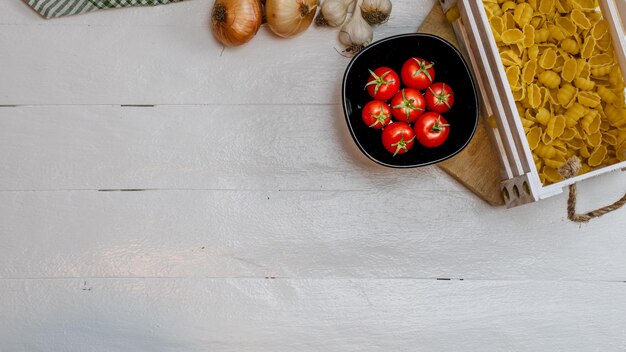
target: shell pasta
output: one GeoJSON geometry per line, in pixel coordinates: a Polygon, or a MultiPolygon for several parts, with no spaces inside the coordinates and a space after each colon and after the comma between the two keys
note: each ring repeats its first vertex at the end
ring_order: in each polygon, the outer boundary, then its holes
{"type": "Polygon", "coordinates": [[[582,161],[581,173],[626,160],[626,123],[625,84],[612,43],[609,23],[602,17],[597,0],[482,0],[485,8],[519,115],[529,143],[541,182],[545,185],[561,181],[558,170],[571,156],[576,156],[582,161]]]}

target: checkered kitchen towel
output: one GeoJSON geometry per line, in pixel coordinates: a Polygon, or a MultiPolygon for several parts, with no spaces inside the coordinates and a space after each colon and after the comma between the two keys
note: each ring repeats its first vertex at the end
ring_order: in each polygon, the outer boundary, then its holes
{"type": "Polygon", "coordinates": [[[151,6],[179,2],[184,0],[23,0],[44,17],[48,19],[85,13],[95,11],[100,9],[113,8],[136,6],[151,6]]]}

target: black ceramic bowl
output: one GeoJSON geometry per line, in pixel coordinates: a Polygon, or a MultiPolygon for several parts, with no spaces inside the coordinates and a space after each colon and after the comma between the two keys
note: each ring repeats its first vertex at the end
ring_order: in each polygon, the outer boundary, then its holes
{"type": "Polygon", "coordinates": [[[352,59],[345,72],[343,82],[343,102],[344,114],[353,139],[362,152],[373,161],[388,167],[405,168],[429,165],[445,160],[455,155],[465,148],[474,134],[478,119],[478,108],[475,86],[468,67],[458,50],[442,38],[428,34],[411,33],[386,38],[369,45],[352,59]],[[364,88],[369,75],[368,69],[373,70],[381,66],[391,67],[399,76],[403,63],[411,57],[418,57],[435,63],[435,82],[443,82],[451,86],[455,94],[455,102],[451,110],[443,115],[450,124],[450,135],[444,144],[436,148],[425,148],[416,141],[413,146],[407,153],[394,156],[385,149],[382,144],[381,130],[370,128],[362,121],[361,115],[363,106],[372,99],[364,88]]]}

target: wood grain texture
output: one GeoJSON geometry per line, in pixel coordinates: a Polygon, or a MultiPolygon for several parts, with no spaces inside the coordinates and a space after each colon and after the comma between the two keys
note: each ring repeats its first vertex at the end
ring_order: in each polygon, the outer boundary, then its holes
{"type": "Polygon", "coordinates": [[[621,351],[626,349],[626,283],[425,281],[421,280],[295,280],[97,279],[86,278],[63,280],[7,280],[0,288],[4,303],[0,306],[0,339],[5,349],[13,352],[52,351],[112,352],[123,351],[273,351],[277,352],[306,351],[460,351],[621,351]]]}
{"type": "MultiPolygon", "coordinates": [[[[40,19],[36,13],[19,1],[3,1],[0,5],[0,46],[12,49],[0,51],[0,105],[78,104],[340,104],[340,79],[349,60],[335,50],[341,48],[337,40],[338,30],[312,27],[302,35],[288,40],[277,38],[264,27],[251,42],[244,46],[225,50],[212,36],[209,26],[210,1],[193,1],[159,7],[101,11],[91,14],[47,21],[40,19]],[[138,16],[149,20],[134,20],[138,16]]],[[[409,1],[401,1],[394,5],[393,18],[375,31],[375,39],[414,31],[427,12],[409,1]]],[[[425,5],[432,6],[435,0],[428,0],[425,5]]]]}
{"type": "MultiPolygon", "coordinates": [[[[215,190],[119,192],[76,191],[26,192],[0,192],[0,241],[0,278],[117,277],[255,277],[274,276],[284,278],[432,278],[626,281],[626,242],[623,237],[626,219],[618,213],[608,214],[603,220],[580,226],[566,221],[562,199],[552,199],[513,210],[490,206],[466,192],[417,191],[408,193],[402,185],[363,191],[257,191],[215,190]],[[411,211],[396,211],[397,200],[410,202],[411,211]]],[[[599,191],[595,202],[605,201],[608,191],[599,191]]],[[[603,188],[598,185],[586,191],[603,188]]]]}
{"type": "MultiPolygon", "coordinates": [[[[247,46],[222,53],[208,29],[208,14],[213,1],[195,0],[151,8],[100,11],[89,15],[45,21],[18,0],[0,2],[0,105],[28,105],[0,108],[0,351],[151,351],[464,351],[624,351],[625,343],[626,219],[620,211],[583,226],[566,222],[564,195],[515,209],[489,206],[436,167],[408,170],[388,170],[367,160],[352,143],[340,109],[339,79],[348,60],[335,53],[336,31],[316,28],[293,40],[278,40],[264,30],[247,46]],[[152,104],[156,107],[124,107],[120,104],[152,104]]],[[[414,31],[436,1],[395,0],[391,21],[376,29],[376,38],[414,31]]],[[[580,183],[580,210],[607,204],[626,188],[624,174],[614,173],[580,183]]]]}
{"type": "Polygon", "coordinates": [[[0,108],[0,190],[123,189],[197,189],[268,190],[355,190],[382,189],[402,185],[411,191],[456,189],[454,182],[436,168],[398,170],[382,167],[367,159],[358,149],[350,137],[340,105],[291,105],[285,106],[263,105],[250,106],[213,105],[209,106],[159,106],[150,108],[109,106],[49,106],[0,108]]]}
{"type": "MultiPolygon", "coordinates": [[[[501,167],[497,150],[490,139],[484,119],[481,113],[475,135],[469,145],[460,153],[454,157],[437,165],[442,169],[456,179],[462,184],[491,205],[503,205],[504,203],[500,189],[501,176],[499,171],[501,167]]],[[[445,17],[441,7],[438,3],[433,8],[417,31],[438,35],[458,47],[458,43],[452,27],[445,17]]]]}

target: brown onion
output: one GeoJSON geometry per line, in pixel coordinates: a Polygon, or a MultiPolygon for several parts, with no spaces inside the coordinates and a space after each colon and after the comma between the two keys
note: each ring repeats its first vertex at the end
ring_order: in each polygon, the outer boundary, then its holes
{"type": "Polygon", "coordinates": [[[316,12],[317,6],[317,0],[267,0],[265,6],[267,23],[272,31],[276,34],[282,37],[289,37],[294,36],[302,32],[308,28],[312,22],[316,12]]]}
{"type": "Polygon", "coordinates": [[[216,0],[211,15],[211,26],[214,35],[220,43],[230,47],[237,46],[245,43],[252,39],[256,34],[261,25],[262,17],[261,5],[259,0],[216,0]]]}

